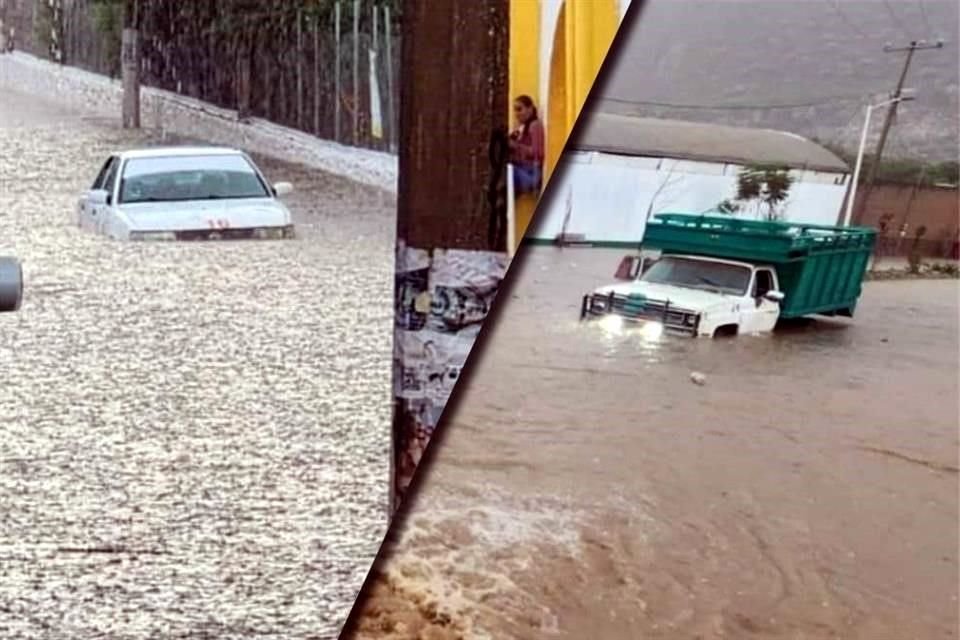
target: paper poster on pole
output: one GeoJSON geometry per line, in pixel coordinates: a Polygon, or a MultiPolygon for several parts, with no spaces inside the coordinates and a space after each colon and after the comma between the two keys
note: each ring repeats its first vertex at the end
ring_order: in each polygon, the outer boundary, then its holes
{"type": "Polygon", "coordinates": [[[372,137],[379,140],[383,138],[383,128],[381,102],[380,92],[377,77],[377,54],[375,50],[369,49],[370,96],[370,106],[371,116],[370,120],[371,132],[372,137]]]}

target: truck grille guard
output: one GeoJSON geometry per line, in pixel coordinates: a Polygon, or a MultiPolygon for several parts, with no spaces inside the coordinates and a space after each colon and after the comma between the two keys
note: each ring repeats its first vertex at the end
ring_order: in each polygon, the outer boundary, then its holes
{"type": "Polygon", "coordinates": [[[581,320],[613,314],[619,315],[626,320],[637,322],[659,322],[665,330],[686,335],[696,336],[699,332],[700,314],[695,311],[672,306],[668,300],[658,300],[629,296],[611,292],[606,294],[590,293],[583,297],[580,316],[581,320]]]}

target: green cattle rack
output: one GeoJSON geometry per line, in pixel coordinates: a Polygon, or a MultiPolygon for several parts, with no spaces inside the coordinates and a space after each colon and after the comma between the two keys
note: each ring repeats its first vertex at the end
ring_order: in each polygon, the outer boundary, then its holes
{"type": "Polygon", "coordinates": [[[729,217],[680,214],[659,214],[648,224],[644,235],[643,246],[658,249],[665,254],[686,254],[772,265],[776,269],[784,297],[780,318],[794,318],[815,314],[852,316],[862,288],[862,282],[877,237],[874,229],[859,227],[840,227],[746,220],[729,217]]]}

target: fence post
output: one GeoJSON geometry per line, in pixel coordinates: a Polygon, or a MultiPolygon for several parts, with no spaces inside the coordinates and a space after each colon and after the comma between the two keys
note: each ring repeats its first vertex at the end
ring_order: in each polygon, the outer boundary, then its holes
{"type": "Polygon", "coordinates": [[[371,8],[372,20],[372,47],[368,56],[370,86],[369,87],[369,127],[372,146],[377,149],[383,149],[386,144],[384,133],[383,110],[383,102],[380,81],[379,69],[381,65],[380,61],[379,40],[379,7],[374,3],[371,8]]]}
{"type": "Polygon", "coordinates": [[[249,118],[251,109],[251,55],[249,46],[246,42],[238,49],[237,68],[237,111],[238,119],[242,121],[249,118]]]}
{"type": "Polygon", "coordinates": [[[302,27],[303,19],[302,10],[298,9],[296,13],[296,39],[297,55],[296,78],[297,104],[297,127],[300,131],[304,129],[304,112],[303,79],[304,72],[303,68],[304,50],[303,32],[302,27]]]}
{"type": "Polygon", "coordinates": [[[341,138],[341,102],[342,98],[341,91],[341,54],[340,50],[341,40],[341,1],[337,0],[335,4],[335,16],[334,20],[335,26],[335,114],[334,123],[335,133],[334,137],[335,141],[340,142],[341,138]]]}
{"type": "Polygon", "coordinates": [[[360,0],[353,0],[353,56],[352,63],[353,83],[352,87],[353,93],[353,146],[359,145],[359,120],[360,102],[359,79],[359,24],[360,0]]]}
{"type": "Polygon", "coordinates": [[[396,153],[397,147],[397,132],[398,128],[394,95],[394,74],[392,50],[392,30],[391,13],[389,5],[385,5],[383,8],[385,16],[384,19],[385,41],[385,62],[387,78],[387,93],[388,95],[387,106],[388,115],[387,116],[389,135],[389,148],[392,153],[396,153]]]}
{"type": "Polygon", "coordinates": [[[314,134],[320,136],[320,68],[319,64],[320,56],[319,34],[320,30],[320,22],[319,15],[316,15],[314,20],[313,39],[314,56],[313,61],[314,110],[314,134]]]}

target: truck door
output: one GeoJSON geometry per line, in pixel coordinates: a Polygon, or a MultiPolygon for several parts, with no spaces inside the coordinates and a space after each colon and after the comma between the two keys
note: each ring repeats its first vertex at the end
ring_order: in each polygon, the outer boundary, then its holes
{"type": "Polygon", "coordinates": [[[742,310],[742,330],[749,333],[767,332],[773,330],[779,317],[780,305],[770,300],[765,297],[768,292],[777,290],[777,282],[776,275],[771,268],[762,267],[755,271],[751,294],[752,301],[746,303],[746,308],[742,310]]]}

